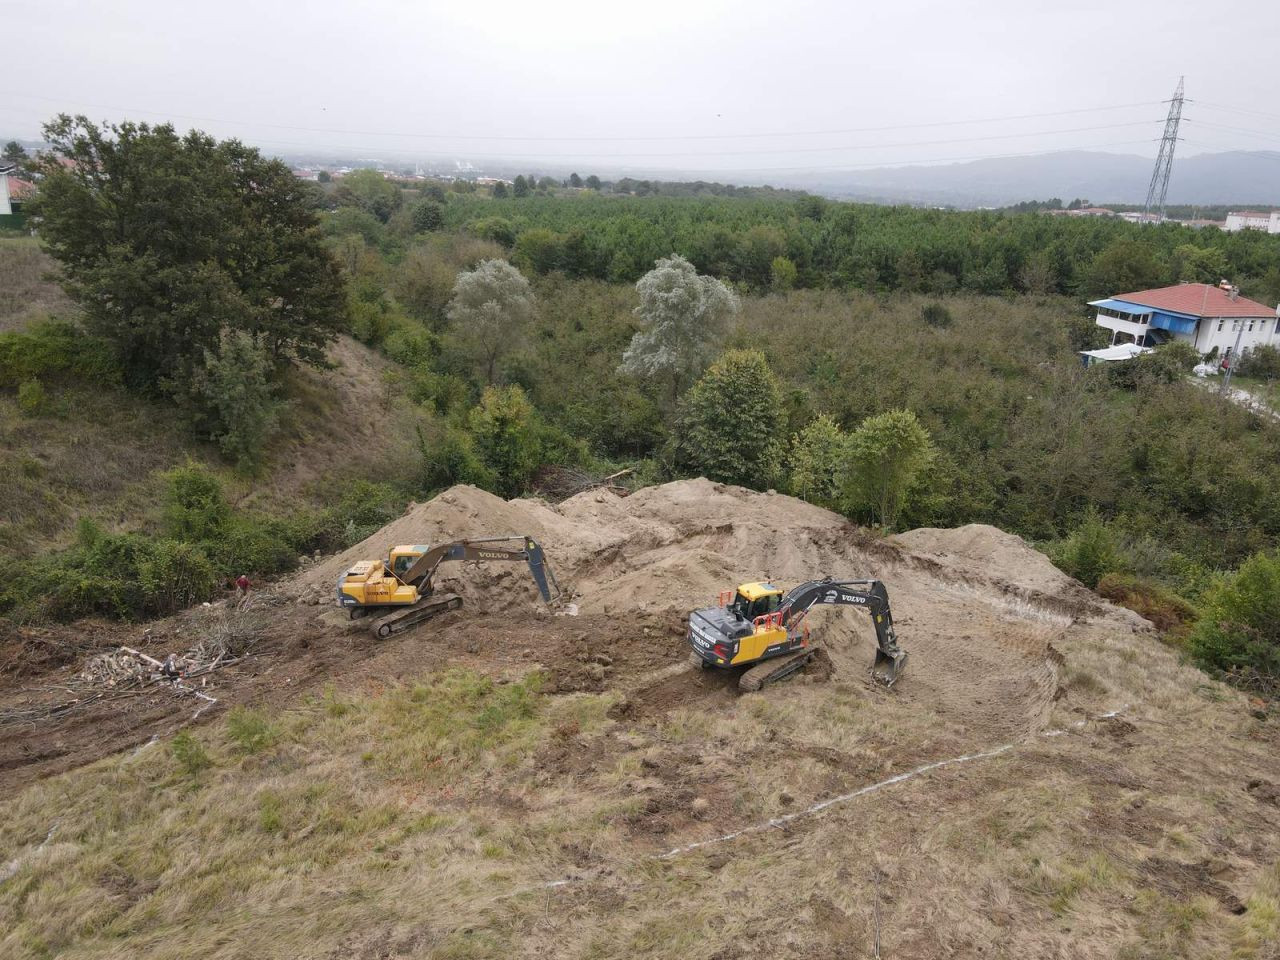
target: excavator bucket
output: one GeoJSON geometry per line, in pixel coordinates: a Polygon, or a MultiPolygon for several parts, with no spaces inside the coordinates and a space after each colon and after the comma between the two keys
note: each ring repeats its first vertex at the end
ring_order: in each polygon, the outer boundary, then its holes
{"type": "Polygon", "coordinates": [[[889,654],[877,649],[874,663],[871,669],[871,674],[874,679],[888,687],[893,685],[901,676],[908,658],[906,651],[899,650],[893,654],[889,654]]]}

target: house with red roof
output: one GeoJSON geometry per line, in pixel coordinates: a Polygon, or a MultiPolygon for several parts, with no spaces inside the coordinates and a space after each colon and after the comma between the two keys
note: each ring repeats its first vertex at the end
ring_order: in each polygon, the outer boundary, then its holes
{"type": "Polygon", "coordinates": [[[1177,338],[1191,343],[1200,354],[1208,354],[1215,346],[1224,358],[1237,351],[1244,353],[1260,345],[1280,345],[1280,306],[1269,306],[1239,296],[1237,289],[1224,281],[1220,284],[1187,283],[1122,294],[1089,303],[1097,309],[1096,324],[1112,331],[1112,346],[1123,344],[1153,347],[1177,338]]]}

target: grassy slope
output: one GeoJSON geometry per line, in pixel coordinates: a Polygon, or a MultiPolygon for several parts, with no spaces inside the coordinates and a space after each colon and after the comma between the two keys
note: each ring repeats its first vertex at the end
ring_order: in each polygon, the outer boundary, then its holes
{"type": "MultiPolygon", "coordinates": [[[[302,502],[324,502],[334,489],[355,478],[400,481],[412,475],[417,458],[413,416],[387,392],[382,377],[393,365],[359,343],[343,337],[329,352],[334,371],[298,370],[291,375],[289,404],[260,476],[252,479],[232,476],[211,444],[195,441],[173,417],[172,407],[86,384],[47,387],[50,410],[41,416],[24,415],[12,394],[0,393],[0,480],[7,494],[0,510],[0,548],[25,553],[69,541],[79,516],[94,516],[110,528],[134,528],[156,514],[157,473],[192,458],[222,469],[236,502],[289,511],[302,502]]],[[[0,297],[0,330],[20,328],[33,319],[51,312],[66,315],[72,307],[46,278],[52,262],[29,240],[0,240],[0,290],[10,281],[18,292],[0,297]]]]}
{"type": "Polygon", "coordinates": [[[609,716],[619,693],[541,696],[537,674],[491,678],[456,669],[400,684],[371,678],[278,713],[235,713],[182,743],[164,742],[34,786],[0,808],[0,849],[14,858],[13,877],[0,885],[0,952],[13,957],[678,957],[869,956],[878,888],[886,957],[1009,956],[1269,958],[1280,939],[1280,863],[1275,808],[1245,788],[1255,774],[1276,781],[1276,730],[1250,716],[1244,699],[1182,666],[1151,638],[1109,620],[1075,624],[1063,639],[1065,690],[1040,729],[998,756],[930,773],[774,829],[665,859],[675,829],[681,842],[763,822],[915,767],[920,750],[935,759],[960,752],[938,715],[895,696],[869,694],[860,682],[792,683],[718,709],[680,708],[638,723],[609,716]]]}
{"type": "Polygon", "coordinates": [[[52,261],[42,253],[36,240],[30,237],[0,237],[0,332],[19,329],[31,320],[49,314],[63,314],[72,309],[72,305],[57,285],[49,281],[49,274],[53,266],[52,261]]]}

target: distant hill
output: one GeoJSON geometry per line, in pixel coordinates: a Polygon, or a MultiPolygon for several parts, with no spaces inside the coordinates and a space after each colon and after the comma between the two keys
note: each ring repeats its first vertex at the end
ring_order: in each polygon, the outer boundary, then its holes
{"type": "MultiPolygon", "coordinates": [[[[941,204],[967,207],[1003,205],[1033,198],[1061,197],[1066,201],[1078,196],[1099,203],[1140,203],[1144,201],[1154,160],[1134,155],[1073,151],[1034,156],[983,160],[946,165],[885,168],[798,178],[794,185],[826,194],[865,200],[941,204]]],[[[1280,204],[1280,151],[1240,151],[1200,155],[1175,159],[1168,197],[1170,203],[1197,204],[1280,204]]]]}

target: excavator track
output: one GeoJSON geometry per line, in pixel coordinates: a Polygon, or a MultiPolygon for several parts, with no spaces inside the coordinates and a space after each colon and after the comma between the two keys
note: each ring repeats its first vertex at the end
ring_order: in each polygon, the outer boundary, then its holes
{"type": "Polygon", "coordinates": [[[409,607],[380,617],[371,624],[370,629],[376,638],[385,639],[395,634],[400,633],[442,614],[462,607],[463,601],[460,596],[453,594],[439,594],[430,596],[409,607]]]}
{"type": "Polygon", "coordinates": [[[743,692],[754,692],[769,684],[779,681],[801,670],[815,655],[818,649],[810,647],[789,655],[773,658],[760,662],[743,673],[738,682],[739,690],[743,692]]]}

